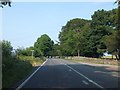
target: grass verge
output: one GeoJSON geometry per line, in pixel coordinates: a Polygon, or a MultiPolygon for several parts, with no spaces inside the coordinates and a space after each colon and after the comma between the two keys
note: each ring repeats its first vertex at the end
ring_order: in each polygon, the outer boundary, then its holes
{"type": "Polygon", "coordinates": [[[120,61],[114,60],[103,59],[97,58],[90,58],[84,57],[81,57],[77,58],[68,58],[70,59],[66,58],[64,59],[69,60],[75,62],[80,62],[85,63],[96,64],[100,64],[113,65],[120,66],[120,61]]]}
{"type": "Polygon", "coordinates": [[[9,88],[14,85],[21,80],[26,76],[31,73],[34,67],[39,65],[43,63],[45,60],[46,59],[41,60],[37,58],[30,59],[32,58],[29,56],[18,56],[17,58],[13,57],[3,57],[2,60],[2,77],[3,75],[2,80],[2,88],[9,88]]]}
{"type": "Polygon", "coordinates": [[[29,61],[32,66],[38,66],[42,64],[45,60],[45,58],[44,57],[40,58],[37,58],[33,57],[33,58],[30,56],[17,56],[17,58],[23,61],[29,61]]]}

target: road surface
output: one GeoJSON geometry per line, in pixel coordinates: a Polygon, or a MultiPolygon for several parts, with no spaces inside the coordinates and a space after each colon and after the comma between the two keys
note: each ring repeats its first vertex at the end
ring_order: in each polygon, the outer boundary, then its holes
{"type": "Polygon", "coordinates": [[[47,59],[45,63],[40,67],[36,71],[33,75],[32,75],[18,87],[18,89],[23,88],[23,89],[26,88],[98,88],[102,89],[111,88],[118,88],[118,77],[117,72],[112,71],[104,69],[107,67],[101,67],[93,66],[77,63],[72,62],[67,60],[59,59],[47,59]]]}

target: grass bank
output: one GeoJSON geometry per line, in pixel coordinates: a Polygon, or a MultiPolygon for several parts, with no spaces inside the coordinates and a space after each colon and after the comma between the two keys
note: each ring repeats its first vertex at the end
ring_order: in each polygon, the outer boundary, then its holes
{"type": "Polygon", "coordinates": [[[39,65],[43,63],[45,60],[45,59],[42,60],[38,58],[33,58],[32,60],[31,56],[20,56],[16,57],[3,57],[2,60],[2,76],[3,74],[2,81],[2,87],[5,88],[9,88],[21,80],[26,76],[31,73],[34,67],[39,65]]]}
{"type": "Polygon", "coordinates": [[[33,57],[33,58],[30,56],[17,56],[17,58],[23,61],[26,61],[31,62],[29,63],[33,66],[38,66],[42,64],[45,60],[45,58],[44,57],[40,58],[37,58],[33,57]]]}
{"type": "Polygon", "coordinates": [[[120,61],[108,59],[95,58],[81,57],[65,57],[66,60],[69,60],[75,62],[80,62],[85,63],[96,64],[100,64],[113,65],[117,65],[118,66],[119,65],[120,67],[120,61]]]}

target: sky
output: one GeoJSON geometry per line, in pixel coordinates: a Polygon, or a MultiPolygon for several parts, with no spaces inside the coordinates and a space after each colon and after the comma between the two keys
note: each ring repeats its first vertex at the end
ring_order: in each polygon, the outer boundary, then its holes
{"type": "Polygon", "coordinates": [[[1,28],[0,26],[0,37],[2,40],[6,40],[10,41],[14,49],[16,49],[20,47],[24,47],[25,48],[31,46],[33,46],[37,39],[39,37],[44,34],[47,34],[54,42],[58,41],[58,37],[59,33],[61,30],[62,26],[64,26],[67,22],[68,21],[75,18],[91,19],[91,15],[93,15],[95,10],[96,12],[98,9],[111,10],[117,7],[117,5],[113,5],[113,2],[13,2],[12,5],[12,7],[6,7],[2,9],[0,7],[0,18],[2,21],[0,24],[3,27],[1,28]]]}

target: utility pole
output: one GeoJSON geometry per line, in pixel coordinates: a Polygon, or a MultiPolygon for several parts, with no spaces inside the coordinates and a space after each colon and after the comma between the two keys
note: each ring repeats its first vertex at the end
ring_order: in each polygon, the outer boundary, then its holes
{"type": "Polygon", "coordinates": [[[33,56],[34,50],[31,50],[32,54],[32,59],[33,61],[33,56]]]}

